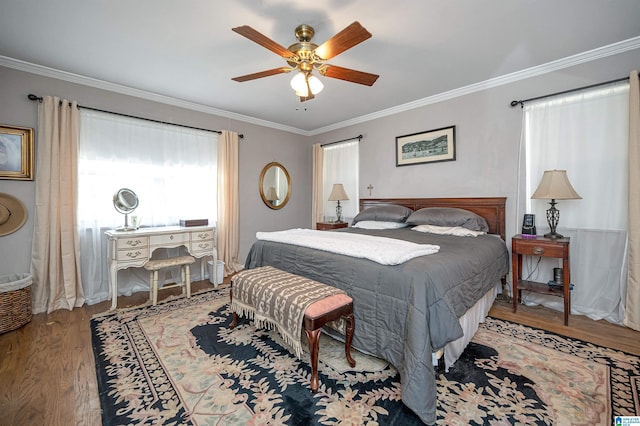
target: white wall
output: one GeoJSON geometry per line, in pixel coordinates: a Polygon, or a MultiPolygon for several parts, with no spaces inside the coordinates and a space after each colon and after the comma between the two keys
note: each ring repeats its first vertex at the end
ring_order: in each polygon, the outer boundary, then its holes
{"type": "MultiPolygon", "coordinates": [[[[29,92],[40,96],[51,95],[77,100],[79,104],[148,118],[215,130],[226,129],[243,133],[245,137],[240,140],[239,156],[240,162],[239,186],[240,196],[240,261],[244,261],[257,231],[282,229],[288,227],[309,227],[311,214],[309,189],[311,185],[310,165],[311,161],[309,141],[303,136],[159,103],[7,68],[0,67],[0,124],[37,128],[37,103],[26,99],[29,92]],[[264,205],[258,193],[258,179],[263,166],[274,160],[280,162],[287,168],[292,180],[292,195],[286,207],[280,210],[271,210],[264,205]]],[[[28,272],[30,268],[31,249],[35,195],[35,183],[31,181],[0,180],[0,192],[9,193],[22,201],[28,209],[28,220],[21,229],[7,236],[0,236],[0,275],[28,272]]],[[[203,187],[203,197],[208,194],[203,187]]]]}

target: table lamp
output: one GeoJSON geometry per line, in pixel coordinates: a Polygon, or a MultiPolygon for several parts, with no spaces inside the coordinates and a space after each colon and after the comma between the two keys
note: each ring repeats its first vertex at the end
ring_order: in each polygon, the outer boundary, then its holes
{"type": "Polygon", "coordinates": [[[547,238],[556,239],[564,238],[565,237],[555,231],[559,222],[560,212],[555,206],[558,199],[580,199],[582,198],[575,190],[570,183],[565,170],[549,170],[545,171],[538,187],[531,197],[533,199],[551,199],[550,203],[551,207],[547,210],[546,217],[551,231],[543,236],[547,238]]]}
{"type": "Polygon", "coordinates": [[[337,223],[341,223],[342,208],[340,204],[340,200],[349,200],[349,199],[344,189],[343,184],[333,184],[332,190],[328,199],[330,201],[337,201],[336,211],[337,223]]]}
{"type": "Polygon", "coordinates": [[[279,200],[279,198],[275,187],[271,186],[272,187],[268,187],[267,193],[265,198],[273,205],[275,205],[275,202],[279,200]]]}

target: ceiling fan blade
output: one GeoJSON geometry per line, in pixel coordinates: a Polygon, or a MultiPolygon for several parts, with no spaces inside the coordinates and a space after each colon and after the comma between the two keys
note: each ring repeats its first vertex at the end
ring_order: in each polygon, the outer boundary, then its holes
{"type": "Polygon", "coordinates": [[[291,72],[292,68],[288,67],[279,67],[281,68],[276,68],[242,76],[232,78],[232,80],[239,82],[243,82],[261,78],[279,74],[291,72]]]}
{"type": "Polygon", "coordinates": [[[327,60],[332,58],[345,51],[366,40],[372,36],[359,22],[355,21],[344,29],[315,49],[315,53],[322,59],[327,60]]]}
{"type": "Polygon", "coordinates": [[[233,28],[231,30],[264,47],[281,56],[285,58],[289,58],[295,54],[281,45],[267,37],[251,27],[247,25],[233,28]]]}
{"type": "Polygon", "coordinates": [[[379,76],[374,74],[354,70],[337,66],[328,65],[321,68],[318,72],[327,77],[339,79],[350,82],[371,86],[375,83],[379,76]]]}

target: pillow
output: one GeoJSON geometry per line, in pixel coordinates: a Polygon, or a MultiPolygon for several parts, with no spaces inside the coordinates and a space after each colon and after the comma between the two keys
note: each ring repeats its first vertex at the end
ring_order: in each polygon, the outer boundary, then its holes
{"type": "Polygon", "coordinates": [[[363,221],[374,221],[397,222],[403,223],[413,211],[406,207],[394,204],[388,204],[386,205],[376,206],[370,207],[360,212],[354,219],[352,225],[354,225],[358,222],[363,221]]]}
{"type": "Polygon", "coordinates": [[[482,231],[476,231],[465,228],[458,226],[451,227],[447,227],[431,225],[419,225],[410,229],[420,232],[437,234],[442,235],[448,235],[464,237],[476,237],[479,235],[483,235],[486,233],[482,231]]]}
{"type": "Polygon", "coordinates": [[[475,231],[489,232],[488,224],[484,218],[470,211],[458,208],[431,207],[420,209],[414,212],[407,218],[406,223],[409,225],[430,225],[451,227],[460,226],[475,231]]]}
{"type": "Polygon", "coordinates": [[[406,227],[408,224],[400,222],[376,221],[370,221],[364,220],[366,221],[361,221],[356,223],[352,227],[356,228],[367,229],[397,229],[406,227]]]}

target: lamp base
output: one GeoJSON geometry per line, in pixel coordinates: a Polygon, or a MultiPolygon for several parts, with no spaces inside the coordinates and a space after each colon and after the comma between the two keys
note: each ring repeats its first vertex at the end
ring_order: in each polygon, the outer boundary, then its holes
{"type": "Polygon", "coordinates": [[[545,239],[546,238],[553,239],[560,239],[565,238],[564,236],[554,231],[544,234],[545,239]]]}

